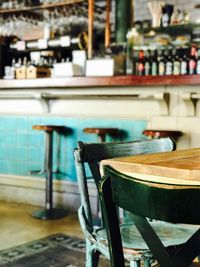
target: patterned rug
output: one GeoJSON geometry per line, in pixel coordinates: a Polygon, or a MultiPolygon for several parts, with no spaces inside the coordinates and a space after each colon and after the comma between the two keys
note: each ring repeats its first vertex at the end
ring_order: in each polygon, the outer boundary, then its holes
{"type": "MultiPolygon", "coordinates": [[[[0,251],[0,267],[63,267],[85,267],[85,241],[82,240],[75,237],[68,236],[64,234],[60,233],[38,240],[34,241],[6,250],[0,251]]],[[[101,259],[100,266],[105,267],[109,266],[108,262],[104,259],[101,259]]]]}

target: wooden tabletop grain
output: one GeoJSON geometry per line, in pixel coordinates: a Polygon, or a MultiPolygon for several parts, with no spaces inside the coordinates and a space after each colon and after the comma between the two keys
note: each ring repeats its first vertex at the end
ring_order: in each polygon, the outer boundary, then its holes
{"type": "Polygon", "coordinates": [[[200,148],[194,148],[192,149],[188,149],[170,152],[165,152],[161,153],[132,156],[112,159],[104,160],[101,163],[101,168],[103,171],[103,165],[109,165],[118,171],[133,177],[148,181],[158,182],[160,183],[185,184],[200,185],[200,148]]]}

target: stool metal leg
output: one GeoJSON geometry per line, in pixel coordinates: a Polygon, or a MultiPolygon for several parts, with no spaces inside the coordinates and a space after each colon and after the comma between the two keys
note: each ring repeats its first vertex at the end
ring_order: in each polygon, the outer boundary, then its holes
{"type": "Polygon", "coordinates": [[[52,173],[53,155],[52,151],[53,149],[53,145],[52,132],[46,132],[46,149],[45,153],[46,171],[46,208],[47,210],[51,210],[52,209],[53,197],[53,180],[52,173]]]}
{"type": "Polygon", "coordinates": [[[98,134],[98,138],[100,143],[101,143],[105,142],[106,138],[105,139],[105,134],[98,134]]]}
{"type": "Polygon", "coordinates": [[[46,196],[45,209],[38,211],[34,212],[32,215],[34,218],[46,220],[47,219],[56,219],[61,218],[67,215],[67,213],[65,210],[57,209],[53,208],[53,179],[52,175],[53,157],[53,136],[52,132],[47,131],[45,132],[46,138],[45,156],[46,170],[46,196]]]}

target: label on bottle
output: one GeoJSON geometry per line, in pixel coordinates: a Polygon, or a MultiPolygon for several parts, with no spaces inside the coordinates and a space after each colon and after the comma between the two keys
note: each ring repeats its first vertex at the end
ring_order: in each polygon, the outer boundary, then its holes
{"type": "Polygon", "coordinates": [[[135,75],[139,75],[139,62],[136,62],[135,67],[135,75]]]}
{"type": "Polygon", "coordinates": [[[143,75],[144,71],[144,64],[143,63],[139,63],[138,67],[139,73],[139,75],[143,75]]]}
{"type": "Polygon", "coordinates": [[[189,61],[189,74],[191,75],[195,74],[197,62],[196,64],[196,61],[192,59],[189,61]]]}
{"type": "Polygon", "coordinates": [[[198,59],[197,64],[196,70],[197,74],[200,74],[200,59],[199,61],[198,59]]]}
{"type": "Polygon", "coordinates": [[[145,75],[150,75],[150,63],[149,62],[145,62],[145,75]]]}
{"type": "Polygon", "coordinates": [[[159,75],[161,76],[165,74],[165,63],[164,62],[160,62],[159,65],[159,75]]]}
{"type": "Polygon", "coordinates": [[[186,75],[187,73],[187,62],[186,61],[182,61],[181,64],[181,75],[186,75]]]}
{"type": "Polygon", "coordinates": [[[152,75],[155,76],[157,75],[157,66],[156,62],[153,62],[152,65],[152,75]]]}
{"type": "Polygon", "coordinates": [[[171,61],[168,61],[166,64],[166,73],[165,71],[166,75],[172,75],[173,73],[173,67],[172,69],[173,65],[171,61]]]}
{"type": "Polygon", "coordinates": [[[180,75],[180,62],[178,61],[174,61],[174,64],[173,75],[180,75]]]}

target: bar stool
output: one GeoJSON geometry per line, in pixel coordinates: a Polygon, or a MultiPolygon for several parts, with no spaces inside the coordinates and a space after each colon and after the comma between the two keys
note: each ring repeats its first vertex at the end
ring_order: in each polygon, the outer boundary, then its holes
{"type": "Polygon", "coordinates": [[[45,208],[41,210],[31,213],[34,218],[46,220],[47,219],[56,219],[61,218],[67,215],[66,211],[61,209],[57,209],[53,208],[53,179],[52,175],[53,171],[52,172],[53,158],[53,132],[57,132],[59,134],[65,132],[66,132],[67,128],[63,126],[49,125],[36,125],[32,126],[33,131],[34,130],[40,130],[45,132],[45,142],[46,140],[45,149],[45,163],[44,170],[37,173],[45,173],[46,175],[46,186],[45,191],[46,195],[45,204],[45,208]]]}
{"type": "Polygon", "coordinates": [[[91,134],[97,134],[98,138],[100,143],[106,142],[106,135],[117,136],[121,135],[120,134],[120,130],[117,128],[105,128],[98,127],[94,128],[85,128],[84,127],[83,132],[91,134]]]}
{"type": "Polygon", "coordinates": [[[165,130],[149,129],[145,129],[143,132],[144,135],[150,138],[155,139],[155,138],[172,137],[176,142],[177,140],[181,135],[182,137],[182,133],[181,131],[165,130]]]}

